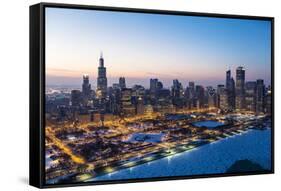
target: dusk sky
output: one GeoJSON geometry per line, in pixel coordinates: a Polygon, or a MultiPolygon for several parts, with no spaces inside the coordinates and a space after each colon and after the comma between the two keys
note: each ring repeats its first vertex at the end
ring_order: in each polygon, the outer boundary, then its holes
{"type": "Polygon", "coordinates": [[[149,87],[149,78],[157,78],[164,83],[164,87],[171,87],[173,79],[179,79],[185,87],[189,81],[193,81],[197,84],[214,86],[225,83],[225,71],[230,68],[234,77],[236,67],[244,66],[246,70],[246,80],[264,79],[266,83],[270,84],[271,70],[271,27],[269,21],[213,18],[184,16],[114,12],[88,10],[53,8],[46,8],[46,71],[47,85],[81,85],[83,74],[89,74],[92,86],[96,88],[98,60],[102,50],[109,83],[117,83],[120,76],[125,76],[127,85],[139,84],[149,87]]]}

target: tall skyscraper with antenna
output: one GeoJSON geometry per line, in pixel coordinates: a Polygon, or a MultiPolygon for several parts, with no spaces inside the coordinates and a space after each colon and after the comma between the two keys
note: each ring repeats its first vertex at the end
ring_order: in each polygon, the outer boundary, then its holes
{"type": "Polygon", "coordinates": [[[101,99],[105,99],[107,95],[107,82],[106,71],[106,67],[104,67],[104,61],[102,53],[101,54],[99,60],[98,74],[97,81],[97,98],[101,99]]]}

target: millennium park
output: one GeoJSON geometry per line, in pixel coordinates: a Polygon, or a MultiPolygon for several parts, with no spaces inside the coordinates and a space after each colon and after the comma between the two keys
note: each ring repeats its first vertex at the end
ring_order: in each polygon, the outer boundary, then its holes
{"type": "Polygon", "coordinates": [[[240,66],[236,67],[235,75],[231,75],[231,70],[227,70],[224,74],[225,78],[215,87],[209,86],[205,87],[190,80],[185,88],[177,78],[171,82],[173,86],[166,88],[159,78],[146,79],[150,82],[148,89],[138,84],[128,87],[125,76],[120,77],[118,81],[109,86],[107,80],[107,69],[102,54],[96,64],[97,68],[96,89],[92,88],[89,75],[81,75],[81,86],[76,88],[71,87],[47,86],[45,108],[46,113],[45,142],[45,176],[46,184],[126,179],[213,174],[270,171],[271,164],[271,87],[265,84],[263,79],[258,79],[254,81],[245,81],[246,69],[240,66]]]}

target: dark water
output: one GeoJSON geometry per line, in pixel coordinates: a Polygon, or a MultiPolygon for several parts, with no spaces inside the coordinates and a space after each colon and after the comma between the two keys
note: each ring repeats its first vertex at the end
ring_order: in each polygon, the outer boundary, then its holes
{"type": "Polygon", "coordinates": [[[195,122],[192,124],[197,127],[206,127],[211,129],[217,127],[224,125],[224,123],[216,121],[208,120],[207,121],[203,121],[195,122]]]}

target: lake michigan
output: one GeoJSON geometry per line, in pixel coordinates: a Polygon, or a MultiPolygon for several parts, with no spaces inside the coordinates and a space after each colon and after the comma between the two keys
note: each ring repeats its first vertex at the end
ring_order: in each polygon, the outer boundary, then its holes
{"type": "Polygon", "coordinates": [[[88,181],[114,180],[123,179],[132,179],[174,176],[203,175],[201,174],[216,174],[225,173],[230,166],[238,160],[247,159],[262,166],[265,170],[271,170],[271,129],[269,128],[265,130],[258,130],[252,129],[237,135],[219,140],[215,142],[201,146],[191,150],[168,157],[153,161],[144,164],[121,170],[87,180],[88,181]]]}

